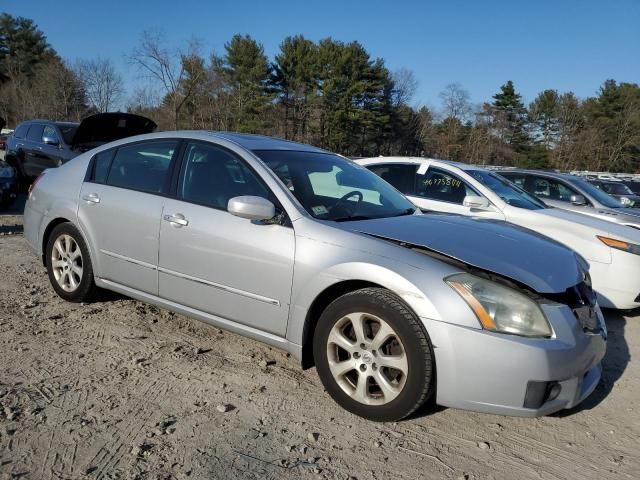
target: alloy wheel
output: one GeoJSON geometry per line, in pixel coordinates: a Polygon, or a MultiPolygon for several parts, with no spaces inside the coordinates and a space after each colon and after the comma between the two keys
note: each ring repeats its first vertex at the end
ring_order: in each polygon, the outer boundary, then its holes
{"type": "Polygon", "coordinates": [[[66,292],[73,292],[78,288],[81,282],[83,273],[83,261],[81,249],[73,237],[67,234],[61,234],[54,243],[51,254],[51,265],[54,277],[59,286],[66,292]]]}
{"type": "Polygon", "coordinates": [[[409,367],[405,349],[398,335],[389,324],[379,317],[364,312],[357,312],[346,315],[336,322],[330,332],[327,342],[327,356],[330,370],[336,382],[345,393],[358,402],[368,405],[382,405],[391,402],[402,392],[408,375],[409,367]]]}

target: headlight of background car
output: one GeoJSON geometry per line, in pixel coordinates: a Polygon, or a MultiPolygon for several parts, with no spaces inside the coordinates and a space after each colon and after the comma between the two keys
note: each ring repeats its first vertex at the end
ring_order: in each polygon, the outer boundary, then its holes
{"type": "Polygon", "coordinates": [[[492,281],[469,274],[456,274],[446,279],[447,284],[453,288],[468,304],[474,312],[484,329],[498,332],[531,337],[550,337],[552,333],[551,328],[540,308],[538,303],[516,290],[492,281]]]}
{"type": "Polygon", "coordinates": [[[0,178],[12,178],[15,176],[15,172],[13,167],[9,166],[3,166],[5,167],[0,167],[0,178]]]}
{"type": "Polygon", "coordinates": [[[624,206],[629,206],[633,203],[632,202],[628,197],[620,197],[619,199],[620,203],[624,206]]]}
{"type": "Polygon", "coordinates": [[[633,254],[640,255],[640,245],[631,243],[624,241],[598,235],[597,238],[606,245],[612,248],[628,252],[633,254]]]}

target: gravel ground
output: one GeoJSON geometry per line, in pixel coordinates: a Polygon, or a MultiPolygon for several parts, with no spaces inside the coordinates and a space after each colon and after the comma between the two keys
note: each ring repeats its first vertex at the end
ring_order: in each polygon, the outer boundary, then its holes
{"type": "Polygon", "coordinates": [[[65,303],[52,292],[43,266],[30,253],[18,229],[10,229],[20,218],[2,217],[0,246],[0,479],[232,479],[273,478],[384,479],[394,478],[513,479],[611,479],[640,478],[640,383],[640,364],[633,360],[640,352],[640,317],[624,317],[614,312],[606,312],[610,336],[603,380],[594,393],[578,410],[539,419],[509,418],[428,406],[415,417],[399,423],[378,424],[363,420],[340,409],[324,392],[314,369],[303,372],[287,354],[256,342],[132,300],[115,296],[87,305],[65,303]]]}

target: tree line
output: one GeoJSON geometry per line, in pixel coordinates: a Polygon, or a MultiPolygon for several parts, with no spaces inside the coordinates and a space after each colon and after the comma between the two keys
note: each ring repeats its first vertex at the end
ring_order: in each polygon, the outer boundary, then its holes
{"type": "Polygon", "coordinates": [[[126,95],[123,79],[110,60],[98,58],[68,62],[59,56],[32,20],[0,14],[0,114],[11,127],[24,119],[41,117],[59,120],[78,120],[92,113],[121,109],[151,117],[164,129],[206,129],[260,133],[308,143],[350,156],[417,155],[489,165],[493,164],[569,170],[580,169],[640,172],[640,88],[637,84],[606,80],[592,98],[578,98],[574,93],[546,89],[527,106],[512,81],[506,81],[492,98],[480,105],[472,104],[468,92],[458,83],[447,85],[439,95],[439,107],[416,106],[415,94],[418,80],[410,69],[390,71],[382,58],[373,58],[358,41],[344,42],[329,38],[314,42],[301,35],[284,38],[275,57],[269,60],[261,43],[247,35],[234,35],[225,45],[222,54],[205,54],[199,42],[193,40],[179,50],[168,47],[159,32],[145,31],[136,46],[125,55],[145,85],[126,95]]]}

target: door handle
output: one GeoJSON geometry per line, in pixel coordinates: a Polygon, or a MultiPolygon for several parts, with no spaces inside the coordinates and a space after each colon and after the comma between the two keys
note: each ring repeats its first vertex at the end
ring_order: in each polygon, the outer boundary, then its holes
{"type": "Polygon", "coordinates": [[[91,204],[96,204],[100,202],[100,199],[98,195],[94,193],[90,193],[92,194],[86,194],[82,196],[82,199],[91,204]]]}
{"type": "Polygon", "coordinates": [[[188,226],[189,222],[182,214],[178,213],[176,214],[167,214],[163,216],[164,220],[170,223],[174,226],[179,227],[188,226]]]}

